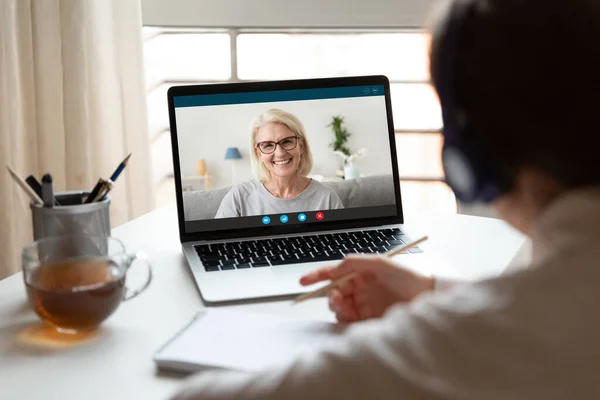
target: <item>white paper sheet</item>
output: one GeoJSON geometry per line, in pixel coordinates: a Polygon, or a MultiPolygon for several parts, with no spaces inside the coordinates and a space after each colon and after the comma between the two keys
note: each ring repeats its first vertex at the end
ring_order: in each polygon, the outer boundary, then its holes
{"type": "Polygon", "coordinates": [[[324,322],[300,320],[285,316],[226,310],[212,310],[199,313],[189,325],[180,332],[157,352],[154,359],[160,368],[190,372],[210,367],[250,371],[256,371],[290,362],[301,353],[314,351],[332,341],[336,340],[342,328],[333,324],[324,322]]]}

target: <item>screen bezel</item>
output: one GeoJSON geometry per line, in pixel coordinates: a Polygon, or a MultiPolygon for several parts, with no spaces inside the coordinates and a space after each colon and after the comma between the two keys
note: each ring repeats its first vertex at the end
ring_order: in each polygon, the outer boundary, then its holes
{"type": "Polygon", "coordinates": [[[392,111],[389,79],[383,75],[354,77],[310,79],[274,81],[177,86],[170,87],[167,93],[175,185],[180,239],[182,243],[193,241],[199,241],[242,238],[299,233],[318,232],[328,230],[337,230],[391,224],[399,224],[404,223],[400,186],[392,111]],[[396,216],[383,217],[341,221],[323,222],[316,224],[281,226],[260,226],[255,228],[227,229],[217,231],[197,232],[185,232],[185,226],[181,175],[174,102],[174,97],[185,96],[285,90],[331,88],[354,86],[368,86],[371,85],[384,85],[384,92],[389,134],[392,169],[396,202],[396,216]]]}

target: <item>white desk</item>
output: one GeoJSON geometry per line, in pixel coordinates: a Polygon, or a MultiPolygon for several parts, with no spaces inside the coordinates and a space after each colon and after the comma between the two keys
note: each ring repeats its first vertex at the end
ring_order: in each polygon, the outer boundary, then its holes
{"type": "MultiPolygon", "coordinates": [[[[51,340],[39,333],[42,328],[37,317],[29,308],[20,272],[0,282],[0,396],[3,400],[56,399],[66,400],[71,399],[165,399],[181,385],[181,377],[157,373],[151,358],[156,349],[199,310],[204,307],[181,253],[174,206],[167,206],[128,223],[113,230],[113,235],[123,240],[130,251],[142,250],[149,255],[154,265],[154,279],[149,289],[137,298],[123,304],[105,323],[95,336],[72,344],[63,340],[51,340]]],[[[430,240],[423,247],[426,251],[445,256],[465,278],[474,278],[498,274],[522,245],[524,238],[498,220],[477,217],[458,216],[439,219],[431,217],[423,222],[422,229],[430,235],[430,240]]],[[[290,300],[255,302],[248,304],[228,305],[260,312],[291,314],[299,318],[332,320],[324,299],[318,299],[289,308],[290,300]]],[[[412,232],[414,236],[424,232],[412,232]]]]}

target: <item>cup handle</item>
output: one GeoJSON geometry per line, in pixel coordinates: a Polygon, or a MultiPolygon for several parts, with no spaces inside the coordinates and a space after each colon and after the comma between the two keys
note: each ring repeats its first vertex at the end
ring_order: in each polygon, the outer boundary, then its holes
{"type": "Polygon", "coordinates": [[[135,297],[144,291],[148,287],[152,280],[153,276],[152,271],[151,264],[148,257],[142,252],[139,252],[134,255],[130,255],[127,264],[127,271],[135,261],[139,260],[144,262],[148,270],[148,277],[145,283],[139,288],[133,290],[126,286],[122,301],[126,301],[135,297]]]}

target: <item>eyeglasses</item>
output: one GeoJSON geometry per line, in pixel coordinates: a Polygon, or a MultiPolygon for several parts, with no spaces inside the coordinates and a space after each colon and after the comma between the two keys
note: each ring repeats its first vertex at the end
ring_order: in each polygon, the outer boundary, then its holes
{"type": "Polygon", "coordinates": [[[275,152],[277,145],[278,145],[283,149],[287,151],[292,150],[297,147],[298,141],[298,136],[290,136],[283,139],[277,142],[271,141],[265,141],[257,143],[256,146],[263,154],[271,154],[275,152]]]}

